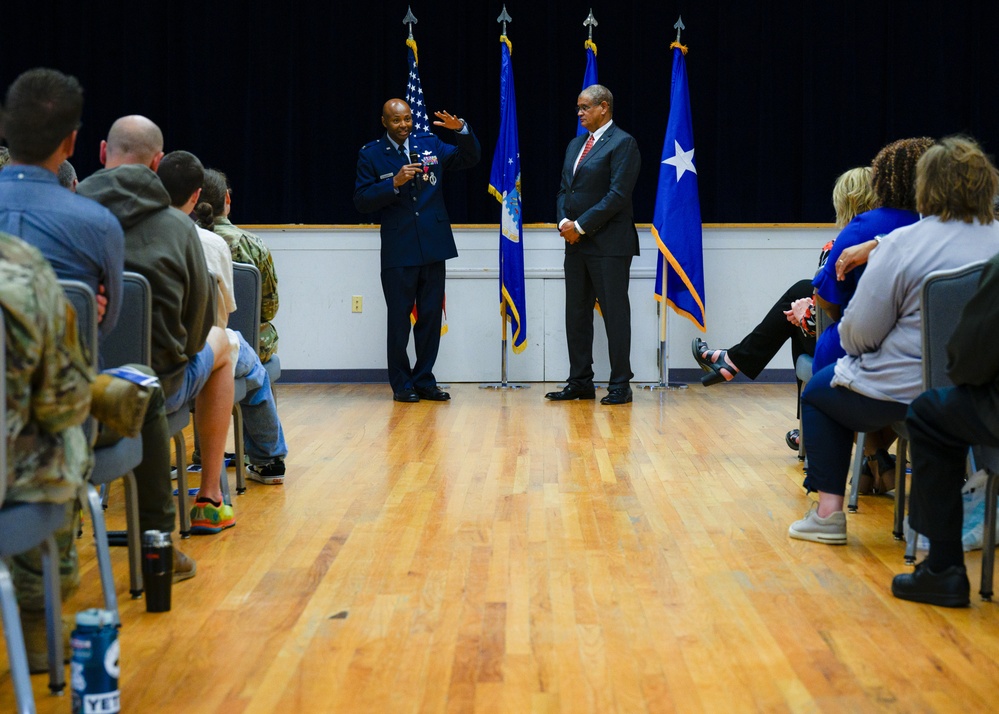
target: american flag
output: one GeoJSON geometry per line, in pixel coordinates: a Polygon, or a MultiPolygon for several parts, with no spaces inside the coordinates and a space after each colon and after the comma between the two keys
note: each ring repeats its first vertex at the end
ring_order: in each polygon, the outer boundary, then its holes
{"type": "Polygon", "coordinates": [[[412,109],[414,132],[429,132],[431,124],[427,114],[419,72],[415,41],[411,40],[407,42],[409,71],[407,89],[405,99],[412,109]]]}

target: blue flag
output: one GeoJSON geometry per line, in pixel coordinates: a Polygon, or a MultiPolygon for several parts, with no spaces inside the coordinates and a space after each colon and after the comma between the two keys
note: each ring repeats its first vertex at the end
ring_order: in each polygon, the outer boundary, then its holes
{"type": "Polygon", "coordinates": [[[499,242],[500,286],[500,299],[501,313],[512,326],[512,348],[515,354],[522,352],[527,347],[527,331],[521,199],[521,177],[515,93],[511,57],[512,45],[504,34],[501,38],[500,106],[501,110],[500,129],[491,169],[489,191],[502,204],[499,242]]]}
{"type": "Polygon", "coordinates": [[[696,168],[694,164],[694,147],[685,57],[686,48],[674,43],[670,109],[662,156],[652,230],[659,249],[655,295],[662,302],[664,261],[669,264],[666,288],[666,302],[678,313],[693,321],[701,331],[705,331],[702,232],[696,168]]]}
{"type": "MultiPolygon", "coordinates": [[[[582,87],[583,90],[592,85],[598,83],[597,70],[597,62],[596,58],[597,52],[597,46],[591,40],[587,40],[584,44],[586,51],[587,58],[582,87]]],[[[588,132],[582,127],[580,118],[577,117],[577,136],[588,132]]]]}

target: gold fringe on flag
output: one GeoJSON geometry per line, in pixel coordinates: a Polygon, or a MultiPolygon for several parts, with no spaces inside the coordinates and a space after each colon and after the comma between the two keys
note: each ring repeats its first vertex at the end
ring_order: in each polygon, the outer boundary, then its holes
{"type": "Polygon", "coordinates": [[[500,42],[506,43],[509,53],[512,57],[512,44],[506,35],[501,35],[500,42]]]}
{"type": "Polygon", "coordinates": [[[588,40],[584,42],[584,49],[591,49],[596,57],[597,54],[597,46],[593,41],[588,39],[588,40]]]}
{"type": "Polygon", "coordinates": [[[670,44],[669,48],[671,49],[675,48],[679,48],[684,56],[688,53],[688,47],[678,42],[675,41],[670,44]]]}
{"type": "Polygon", "coordinates": [[[406,41],[406,45],[412,49],[414,54],[414,60],[416,65],[419,66],[417,44],[414,38],[408,38],[406,41]]]}

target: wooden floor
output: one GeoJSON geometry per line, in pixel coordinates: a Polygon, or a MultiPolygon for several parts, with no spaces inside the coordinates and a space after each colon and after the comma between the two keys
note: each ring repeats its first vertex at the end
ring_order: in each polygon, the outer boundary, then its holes
{"type": "MultiPolygon", "coordinates": [[[[786,527],[808,509],[799,462],[784,443],[783,432],[794,425],[794,390],[790,385],[731,385],[666,392],[637,391],[631,406],[603,407],[597,402],[546,403],[542,394],[553,385],[501,392],[452,384],[452,403],[395,404],[386,385],[280,385],[279,404],[291,452],[284,486],[255,485],[236,499],[238,525],[223,535],[185,540],[180,547],[198,561],[198,577],[175,587],[172,613],[146,614],[143,600],[129,600],[125,550],[114,548],[115,574],[122,605],[121,680],[123,712],[715,712],[996,711],[999,706],[999,606],[973,595],[971,608],[957,611],[900,602],[889,594],[890,577],[905,570],[902,545],[891,538],[891,499],[863,496],[858,514],[849,517],[849,545],[837,548],[788,539],[786,527]]],[[[84,588],[65,605],[68,613],[99,604],[92,541],[79,541],[84,588]]],[[[40,712],[68,712],[70,702],[47,695],[45,675],[32,677],[40,712]]],[[[0,712],[14,709],[5,656],[0,663],[0,712]]],[[[114,491],[109,517],[112,527],[123,527],[120,490],[114,491]]],[[[977,552],[967,560],[975,594],[981,558],[977,552]]]]}

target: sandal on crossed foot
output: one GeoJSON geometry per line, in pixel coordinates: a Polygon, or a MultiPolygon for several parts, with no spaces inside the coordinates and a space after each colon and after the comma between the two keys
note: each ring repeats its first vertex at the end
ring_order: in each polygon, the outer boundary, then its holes
{"type": "Polygon", "coordinates": [[[718,383],[732,380],[739,370],[727,360],[727,350],[711,350],[705,341],[695,337],[691,344],[693,355],[698,364],[707,374],[702,377],[701,381],[704,386],[710,386],[718,383]]]}

